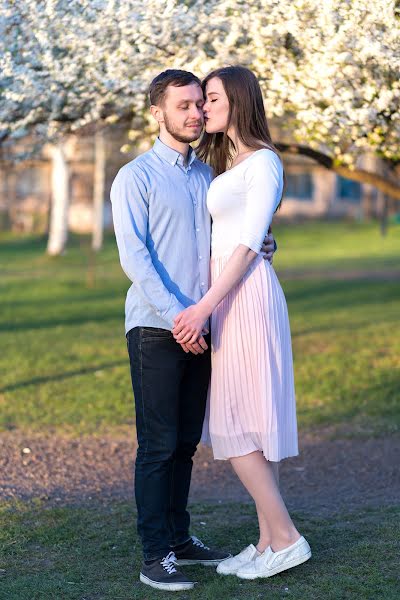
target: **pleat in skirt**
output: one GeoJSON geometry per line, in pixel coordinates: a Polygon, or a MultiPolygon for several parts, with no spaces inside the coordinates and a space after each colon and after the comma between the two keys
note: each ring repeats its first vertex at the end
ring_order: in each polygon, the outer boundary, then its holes
{"type": "MultiPolygon", "coordinates": [[[[211,335],[212,371],[202,438],[203,443],[211,443],[215,459],[227,459],[260,450],[268,460],[276,462],[298,454],[298,442],[292,353],[290,327],[285,296],[272,266],[259,255],[254,261],[240,283],[226,296],[213,313],[211,319],[211,335]]],[[[211,282],[215,281],[230,257],[226,256],[211,259],[211,282]]]]}

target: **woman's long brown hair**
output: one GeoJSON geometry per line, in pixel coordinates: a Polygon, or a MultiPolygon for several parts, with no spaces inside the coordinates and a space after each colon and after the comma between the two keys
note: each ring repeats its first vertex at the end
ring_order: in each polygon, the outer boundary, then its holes
{"type": "Polygon", "coordinates": [[[196,151],[197,156],[202,160],[210,164],[216,176],[223,173],[234,156],[234,146],[226,132],[230,125],[234,124],[239,138],[244,145],[255,150],[266,148],[278,153],[272,141],[266,117],[261,88],[255,75],[247,68],[240,66],[230,66],[217,69],[208,74],[202,82],[203,93],[205,94],[207,82],[216,77],[221,80],[229,101],[229,113],[226,131],[212,134],[204,132],[196,151]]]}

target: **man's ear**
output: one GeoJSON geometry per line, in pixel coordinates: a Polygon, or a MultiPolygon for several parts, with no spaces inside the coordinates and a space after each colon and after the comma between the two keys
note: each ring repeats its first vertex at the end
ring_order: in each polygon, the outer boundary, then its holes
{"type": "Polygon", "coordinates": [[[163,111],[161,107],[156,105],[151,105],[150,107],[150,111],[153,117],[159,124],[164,122],[164,118],[163,111]]]}

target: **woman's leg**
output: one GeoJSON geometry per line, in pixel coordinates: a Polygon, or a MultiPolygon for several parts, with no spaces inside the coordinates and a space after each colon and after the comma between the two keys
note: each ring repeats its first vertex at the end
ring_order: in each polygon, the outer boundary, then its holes
{"type": "Polygon", "coordinates": [[[279,551],[294,543],[300,536],[289,515],[279,491],[276,477],[277,469],[273,464],[266,460],[260,450],[244,456],[231,458],[230,461],[235,471],[255,502],[259,519],[260,529],[260,540],[258,548],[261,552],[270,544],[273,551],[279,551]]]}
{"type": "Polygon", "coordinates": [[[279,462],[275,462],[267,461],[271,466],[273,473],[277,484],[278,490],[279,488],[279,462]]]}
{"type": "MultiPolygon", "coordinates": [[[[257,546],[257,550],[261,553],[271,544],[271,532],[268,523],[267,519],[264,514],[261,507],[256,504],[257,516],[258,516],[259,530],[260,534],[259,539],[257,546]]],[[[276,462],[270,463],[277,484],[279,488],[279,463],[276,462]]]]}
{"type": "Polygon", "coordinates": [[[271,545],[271,540],[272,538],[271,533],[267,519],[266,519],[261,507],[256,504],[257,515],[258,519],[259,529],[259,540],[256,546],[257,550],[261,553],[269,546],[271,545]]]}

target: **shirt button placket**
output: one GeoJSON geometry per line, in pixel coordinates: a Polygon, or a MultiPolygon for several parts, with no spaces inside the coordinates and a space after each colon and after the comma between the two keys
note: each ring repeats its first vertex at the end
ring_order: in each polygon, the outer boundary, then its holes
{"type": "MultiPolygon", "coordinates": [[[[200,228],[197,226],[196,209],[198,203],[196,198],[192,193],[190,189],[190,194],[192,199],[194,210],[195,229],[196,233],[200,233],[200,228]]],[[[203,296],[204,292],[204,289],[205,283],[203,282],[202,281],[200,285],[201,289],[201,293],[203,296]]],[[[200,251],[199,244],[199,238],[197,234],[196,237],[198,251],[200,251]]],[[[199,254],[199,261],[203,260],[203,255],[199,254]]],[[[189,177],[187,177],[188,186],[189,184],[189,177]]]]}

